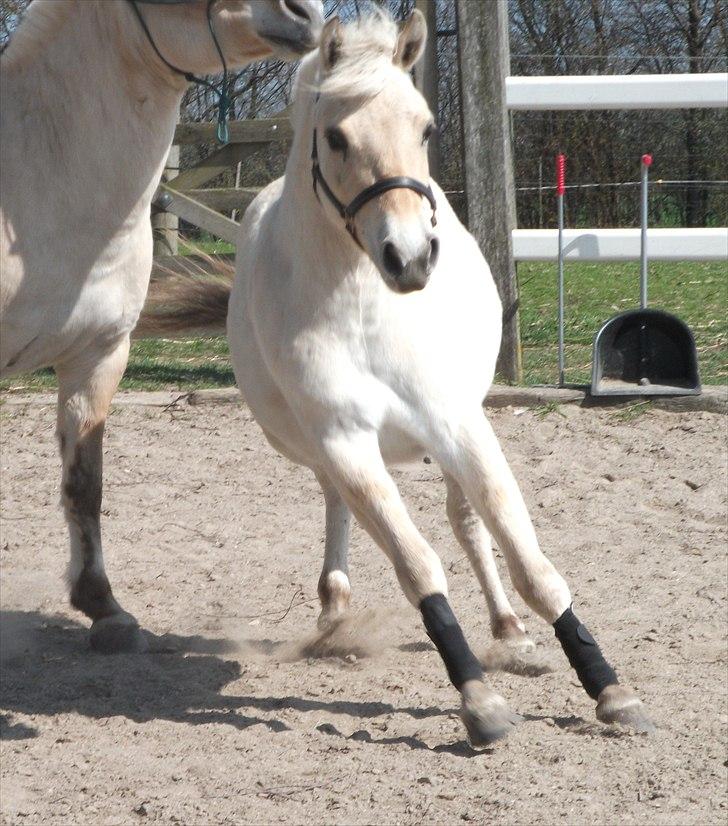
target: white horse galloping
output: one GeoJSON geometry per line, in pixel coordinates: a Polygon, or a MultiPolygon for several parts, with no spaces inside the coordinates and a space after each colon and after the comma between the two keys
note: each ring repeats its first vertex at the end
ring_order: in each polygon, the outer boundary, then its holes
{"type": "MultiPolygon", "coordinates": [[[[501,307],[488,265],[435,183],[429,181],[426,143],[433,126],[432,116],[407,73],[422,51],[426,34],[424,18],[416,11],[400,30],[382,14],[345,26],[334,20],[325,27],[319,53],[304,60],[298,79],[293,118],[295,136],[284,178],[268,186],[246,211],[241,231],[235,281],[229,303],[228,332],[238,386],[272,445],[284,455],[311,468],[322,486],[326,507],[325,559],[319,582],[323,626],[336,620],[349,606],[347,547],[351,512],[390,558],[406,597],[422,614],[425,625],[462,697],[462,716],[473,744],[484,744],[506,733],[518,718],[486,684],[449,605],[441,561],[414,526],[386,465],[430,455],[441,465],[447,486],[447,514],[483,588],[495,636],[522,648],[533,645],[507,599],[498,575],[486,526],[503,550],[514,585],[530,607],[555,628],[556,634],[603,721],[621,721],[643,730],[651,725],[638,697],[618,681],[592,637],[572,613],[569,587],[541,551],[521,494],[480,404],[491,383],[500,339],[501,307]]],[[[193,300],[202,301],[202,289],[196,287],[193,300]]]]}
{"type": "Polygon", "coordinates": [[[34,0],[2,59],[2,114],[0,240],[2,279],[0,294],[0,375],[51,365],[59,380],[58,430],[63,466],[62,498],[70,533],[71,551],[69,575],[72,604],[92,619],[91,643],[102,650],[137,650],[145,644],[135,619],[115,601],[103,565],[100,531],[102,436],[108,407],[128,360],[129,338],[144,302],[152,264],[150,206],[172,140],[182,95],[192,75],[219,72],[223,61],[233,68],[273,55],[290,60],[315,47],[323,22],[321,0],[34,0]]]}

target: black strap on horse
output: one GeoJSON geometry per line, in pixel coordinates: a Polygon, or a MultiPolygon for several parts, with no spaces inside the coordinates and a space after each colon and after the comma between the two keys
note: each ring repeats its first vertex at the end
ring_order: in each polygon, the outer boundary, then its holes
{"type": "Polygon", "coordinates": [[[340,201],[326,181],[320,168],[317,144],[317,130],[314,128],[311,158],[312,162],[312,175],[314,192],[319,199],[318,188],[319,186],[345,223],[346,229],[359,247],[364,250],[356,232],[355,223],[355,216],[363,206],[371,200],[388,191],[403,188],[413,190],[428,200],[432,210],[431,224],[436,227],[436,202],[431,187],[413,178],[406,176],[398,176],[381,179],[363,190],[347,205],[340,201]]]}
{"type": "Polygon", "coordinates": [[[223,77],[219,88],[212,82],[181,69],[166,59],[157,46],[144,18],[138,6],[139,3],[150,5],[180,5],[193,3],[198,0],[128,0],[145,34],[158,58],[173,72],[185,78],[188,82],[203,86],[211,90],[218,97],[218,122],[216,135],[218,142],[224,145],[229,142],[228,117],[230,102],[228,84],[228,70],[226,61],[216,34],[211,14],[213,5],[217,0],[208,0],[206,11],[207,22],[211,37],[220,58],[223,69],[223,77]]]}

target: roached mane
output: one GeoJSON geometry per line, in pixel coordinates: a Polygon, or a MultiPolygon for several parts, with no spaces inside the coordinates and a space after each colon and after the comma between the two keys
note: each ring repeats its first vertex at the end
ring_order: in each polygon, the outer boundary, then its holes
{"type": "Polygon", "coordinates": [[[388,84],[393,68],[392,59],[396,48],[399,31],[397,24],[383,9],[375,8],[368,15],[342,25],[343,46],[333,70],[325,77],[319,76],[320,58],[318,51],[305,58],[299,71],[296,86],[296,96],[304,90],[326,96],[346,98],[360,97],[367,98],[375,96],[388,84]]]}

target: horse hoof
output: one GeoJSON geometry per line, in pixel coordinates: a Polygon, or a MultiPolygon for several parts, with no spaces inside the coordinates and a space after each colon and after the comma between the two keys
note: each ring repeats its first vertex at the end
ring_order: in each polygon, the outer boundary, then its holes
{"type": "Polygon", "coordinates": [[[643,704],[634,692],[625,686],[617,685],[610,685],[603,689],[599,696],[596,711],[597,718],[604,723],[617,723],[630,728],[639,733],[650,733],[655,731],[656,727],[649,717],[643,704]]]}
{"type": "Polygon", "coordinates": [[[98,652],[106,654],[125,653],[143,653],[148,650],[149,645],[136,620],[131,614],[124,612],[93,621],[90,631],[90,644],[92,649],[98,652]]]}
{"type": "Polygon", "coordinates": [[[539,649],[528,636],[506,640],[496,640],[486,649],[481,657],[481,663],[486,671],[504,671],[521,676],[534,677],[553,672],[556,668],[551,658],[543,649],[539,649]]]}
{"type": "Polygon", "coordinates": [[[479,680],[470,680],[464,684],[461,690],[462,699],[461,718],[465,726],[470,744],[475,748],[484,747],[506,736],[523,718],[510,710],[505,700],[479,680]]]}

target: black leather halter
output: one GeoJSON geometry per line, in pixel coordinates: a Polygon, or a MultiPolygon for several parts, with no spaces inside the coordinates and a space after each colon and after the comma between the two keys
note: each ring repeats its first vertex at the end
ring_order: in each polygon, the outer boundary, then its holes
{"type": "Polygon", "coordinates": [[[188,82],[203,86],[211,90],[218,98],[218,123],[216,135],[218,142],[224,145],[229,142],[228,115],[230,104],[228,85],[228,67],[212,21],[212,8],[216,0],[207,0],[206,13],[208,28],[223,68],[223,76],[219,88],[209,81],[199,77],[178,67],[165,58],[157,46],[144,18],[137,4],[158,5],[183,5],[197,2],[197,0],[128,0],[147,38],[158,58],[173,72],[185,78],[188,82]]]}
{"type": "Polygon", "coordinates": [[[311,154],[313,187],[315,194],[319,198],[318,189],[319,185],[344,222],[346,229],[360,248],[364,249],[357,235],[354,222],[356,215],[363,206],[371,200],[388,191],[401,188],[413,190],[428,200],[432,210],[431,225],[436,227],[436,202],[430,186],[408,176],[397,176],[381,179],[363,190],[347,205],[341,202],[334,193],[326,181],[320,168],[317,145],[317,129],[313,130],[313,145],[311,154]]]}

